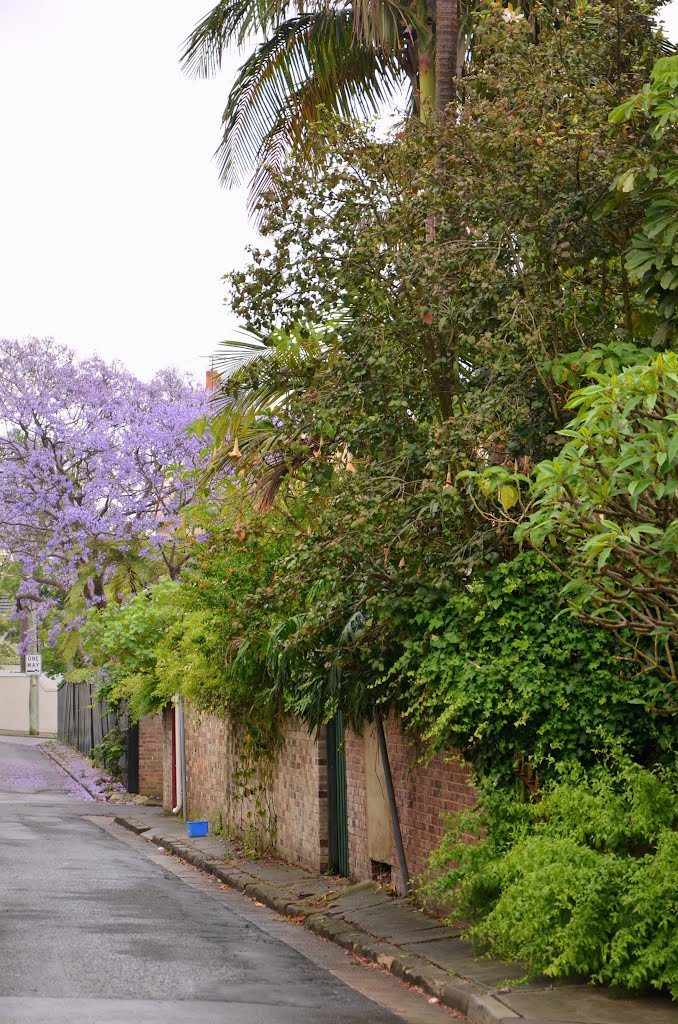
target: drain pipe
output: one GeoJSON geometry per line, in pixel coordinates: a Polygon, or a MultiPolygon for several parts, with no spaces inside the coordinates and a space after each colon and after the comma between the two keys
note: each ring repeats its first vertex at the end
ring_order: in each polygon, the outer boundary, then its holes
{"type": "Polygon", "coordinates": [[[172,810],[173,815],[183,815],[187,817],[185,810],[186,800],[185,742],[184,725],[184,712],[183,701],[181,697],[176,697],[175,710],[176,760],[175,771],[177,799],[177,804],[172,810]]]}

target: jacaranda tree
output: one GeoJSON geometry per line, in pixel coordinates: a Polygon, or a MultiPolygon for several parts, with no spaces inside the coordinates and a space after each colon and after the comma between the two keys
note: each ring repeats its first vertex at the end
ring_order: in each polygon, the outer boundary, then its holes
{"type": "Polygon", "coordinates": [[[118,363],[107,363],[97,357],[81,360],[71,350],[49,339],[0,340],[0,520],[4,553],[23,568],[18,596],[23,606],[43,614],[54,604],[66,608],[66,618],[75,619],[87,605],[104,604],[109,596],[129,594],[154,575],[176,576],[186,556],[186,534],[181,515],[193,491],[182,470],[199,467],[204,442],[185,430],[203,411],[204,391],[169,369],[161,372],[148,382],[139,380],[118,363]]]}

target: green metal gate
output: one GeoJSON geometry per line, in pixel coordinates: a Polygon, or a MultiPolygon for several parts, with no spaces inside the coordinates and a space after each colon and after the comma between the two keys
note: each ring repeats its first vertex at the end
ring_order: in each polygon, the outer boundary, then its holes
{"type": "Polygon", "coordinates": [[[339,711],[326,725],[327,770],[328,774],[328,840],[329,868],[330,872],[345,876],[349,873],[348,830],[347,810],[346,769],[343,714],[339,711]]]}

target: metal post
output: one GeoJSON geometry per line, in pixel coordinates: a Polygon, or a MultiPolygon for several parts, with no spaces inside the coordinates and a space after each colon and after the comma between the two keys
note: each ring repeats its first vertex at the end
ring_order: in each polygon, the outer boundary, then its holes
{"type": "Polygon", "coordinates": [[[394,790],[386,740],[380,711],[375,711],[374,719],[385,779],[388,800],[399,866],[405,889],[405,894],[409,895],[411,890],[409,873],[407,865],[394,790]]]}
{"type": "Polygon", "coordinates": [[[19,625],[19,640],[20,660],[20,666],[19,671],[24,674],[26,670],[26,662],[24,645],[26,637],[26,614],[19,599],[16,603],[19,625]]]}
{"type": "MultiPolygon", "coordinates": [[[[29,678],[29,735],[39,735],[39,675],[31,675],[29,678]]],[[[31,654],[37,654],[37,630],[35,613],[32,609],[28,611],[26,618],[26,634],[28,638],[31,654]]],[[[26,664],[24,655],[24,669],[26,664]]]]}

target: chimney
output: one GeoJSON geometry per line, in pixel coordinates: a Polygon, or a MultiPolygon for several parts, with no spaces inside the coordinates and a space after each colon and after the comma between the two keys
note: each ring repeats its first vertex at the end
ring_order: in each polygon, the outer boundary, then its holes
{"type": "Polygon", "coordinates": [[[218,387],[220,376],[213,368],[206,371],[206,381],[205,385],[208,392],[214,391],[218,387]]]}

